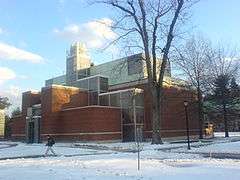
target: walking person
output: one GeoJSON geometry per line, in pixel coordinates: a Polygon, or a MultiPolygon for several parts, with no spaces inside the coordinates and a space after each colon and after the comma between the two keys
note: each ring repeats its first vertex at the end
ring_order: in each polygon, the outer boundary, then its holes
{"type": "Polygon", "coordinates": [[[51,151],[51,152],[55,157],[56,155],[56,154],[53,150],[53,148],[52,148],[55,143],[55,142],[52,136],[48,135],[47,136],[47,145],[46,143],[47,149],[45,153],[45,156],[47,156],[49,151],[51,151]]]}

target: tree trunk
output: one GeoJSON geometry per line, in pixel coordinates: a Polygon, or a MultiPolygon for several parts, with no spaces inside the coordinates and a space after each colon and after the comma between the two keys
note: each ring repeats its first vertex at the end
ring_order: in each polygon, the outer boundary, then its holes
{"type": "Polygon", "coordinates": [[[158,87],[154,86],[152,90],[152,100],[153,104],[152,115],[152,132],[153,130],[152,137],[152,144],[163,144],[162,140],[161,139],[160,125],[161,119],[161,93],[162,95],[160,87],[158,87]]]}
{"type": "Polygon", "coordinates": [[[225,133],[225,137],[229,137],[228,126],[227,115],[226,104],[224,99],[223,101],[223,113],[224,123],[225,133]]]}
{"type": "Polygon", "coordinates": [[[203,120],[203,111],[202,96],[201,91],[199,85],[197,89],[198,103],[198,111],[199,115],[198,113],[199,119],[199,139],[203,139],[203,132],[202,134],[203,130],[202,132],[203,120]]]}

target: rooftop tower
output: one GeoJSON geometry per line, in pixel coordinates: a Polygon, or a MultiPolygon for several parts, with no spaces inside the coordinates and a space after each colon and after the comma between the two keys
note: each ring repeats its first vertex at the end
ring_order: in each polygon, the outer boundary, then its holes
{"type": "Polygon", "coordinates": [[[72,44],[69,51],[67,51],[66,60],[66,84],[69,85],[70,85],[77,80],[77,79],[78,73],[77,75],[78,70],[88,68],[91,66],[91,61],[89,56],[88,56],[86,47],[83,43],[77,42],[76,42],[72,44]]]}

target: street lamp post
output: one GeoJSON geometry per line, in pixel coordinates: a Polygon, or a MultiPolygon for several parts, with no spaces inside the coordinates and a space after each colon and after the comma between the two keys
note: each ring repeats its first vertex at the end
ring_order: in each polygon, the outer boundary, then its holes
{"type": "Polygon", "coordinates": [[[136,135],[137,133],[136,139],[136,143],[138,155],[138,170],[140,170],[140,152],[142,149],[141,144],[140,144],[142,140],[142,132],[140,131],[142,131],[140,127],[139,126],[136,130],[136,135]]]}
{"type": "Polygon", "coordinates": [[[185,114],[186,122],[186,129],[187,135],[188,149],[189,151],[191,149],[190,146],[189,129],[189,125],[188,116],[188,110],[187,112],[188,105],[188,101],[184,101],[185,114]]]}

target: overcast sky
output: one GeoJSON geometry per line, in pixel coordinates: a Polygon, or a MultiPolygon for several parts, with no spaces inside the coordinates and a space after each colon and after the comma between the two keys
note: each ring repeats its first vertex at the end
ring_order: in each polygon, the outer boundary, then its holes
{"type": "MultiPolygon", "coordinates": [[[[8,96],[13,103],[19,105],[21,100],[21,92],[28,90],[40,90],[45,80],[64,73],[65,69],[65,57],[66,51],[72,42],[77,40],[86,43],[89,50],[89,54],[95,64],[112,60],[114,58],[119,58],[118,52],[118,48],[112,48],[103,53],[96,51],[96,49],[102,48],[107,42],[112,40],[117,35],[110,29],[97,21],[101,21],[108,24],[112,24],[112,13],[106,8],[102,6],[88,6],[84,0],[43,0],[39,1],[21,0],[0,0],[0,95],[8,96]]],[[[192,14],[192,24],[194,27],[194,31],[202,33],[214,42],[224,42],[232,44],[240,48],[240,21],[239,0],[203,0],[193,7],[192,14]]]]}

